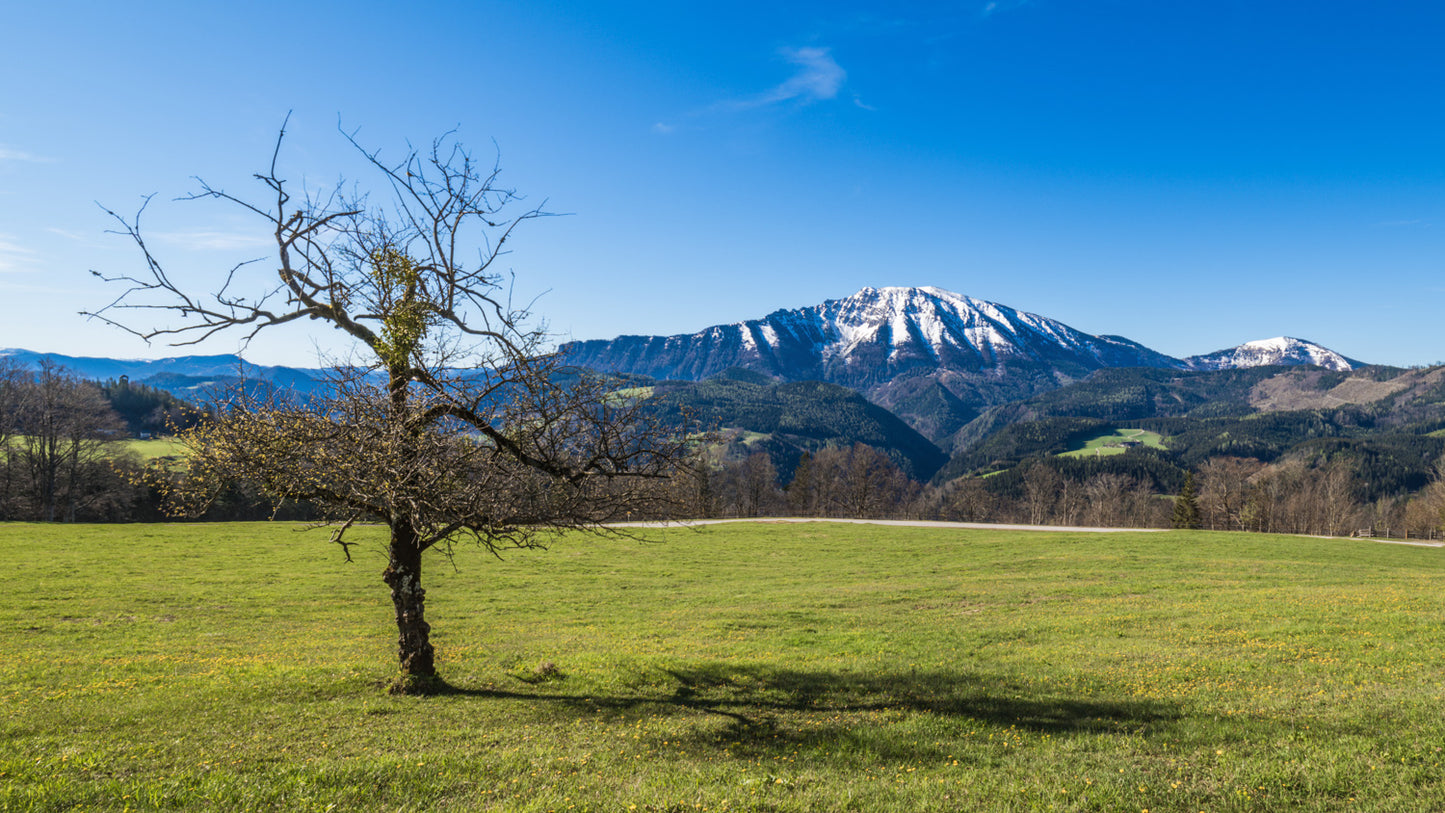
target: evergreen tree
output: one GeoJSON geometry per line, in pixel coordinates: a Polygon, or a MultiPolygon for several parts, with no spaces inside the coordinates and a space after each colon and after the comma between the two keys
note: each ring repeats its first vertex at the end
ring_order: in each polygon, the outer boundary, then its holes
{"type": "Polygon", "coordinates": [[[1193,472],[1189,472],[1186,476],[1181,492],[1175,499],[1172,523],[1172,527],[1178,529],[1198,529],[1201,523],[1193,472]]]}

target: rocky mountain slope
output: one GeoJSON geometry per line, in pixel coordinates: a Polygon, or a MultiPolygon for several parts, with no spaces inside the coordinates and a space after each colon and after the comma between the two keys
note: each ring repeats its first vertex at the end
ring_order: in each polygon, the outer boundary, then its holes
{"type": "Polygon", "coordinates": [[[1349,369],[1360,364],[1314,344],[1292,339],[1267,340],[1188,359],[1176,359],[1119,336],[1088,334],[1052,319],[936,288],[870,287],[846,298],[811,307],[776,311],[760,319],[713,327],[687,336],[632,336],[568,343],[561,348],[571,363],[600,370],[644,375],[660,379],[702,380],[730,368],[751,369],[781,381],[821,380],[858,390],[874,402],[895,412],[934,442],[944,442],[988,407],[1022,400],[1081,379],[1096,370],[1112,368],[1201,369],[1240,369],[1269,364],[1318,364],[1333,369],[1349,369]]]}
{"type": "Polygon", "coordinates": [[[561,347],[573,363],[598,369],[641,374],[663,379],[702,380],[734,366],[756,370],[783,380],[823,380],[862,390],[904,375],[943,369],[985,373],[1016,365],[1042,365],[1077,372],[1114,366],[1183,367],[1184,363],[1117,336],[1091,336],[1057,321],[1004,306],[933,288],[865,288],[852,296],[811,307],[776,311],[760,319],[712,327],[689,336],[623,336],[616,339],[573,342],[561,347]]]}
{"type": "MultiPolygon", "coordinates": [[[[1118,336],[1088,334],[1053,319],[932,287],[869,287],[853,295],[811,307],[778,310],[764,317],[676,336],[632,336],[568,343],[559,349],[573,365],[607,372],[643,376],[656,380],[703,381],[729,370],[746,370],[775,382],[821,381],[858,391],[873,403],[895,413],[931,441],[950,452],[978,436],[981,416],[1002,405],[1015,404],[1109,370],[1138,369],[1175,373],[1305,365],[1314,370],[1350,371],[1360,363],[1313,343],[1282,337],[1179,360],[1118,336]]],[[[99,379],[126,377],[194,400],[235,385],[242,373],[242,362],[236,356],[194,356],[152,361],[67,357],[22,350],[0,350],[0,355],[33,367],[46,358],[84,377],[99,379]]],[[[318,370],[245,365],[244,376],[256,385],[304,395],[325,384],[318,370]]]]}

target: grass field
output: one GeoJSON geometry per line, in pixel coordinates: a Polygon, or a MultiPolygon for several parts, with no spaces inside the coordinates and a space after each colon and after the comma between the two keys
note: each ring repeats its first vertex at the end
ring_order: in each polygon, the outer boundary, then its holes
{"type": "MultiPolygon", "coordinates": [[[[119,440],[106,447],[113,453],[132,453],[142,461],[155,460],[165,458],[179,458],[187,453],[186,447],[178,438],[168,436],[141,440],[130,438],[119,440]]],[[[17,437],[11,437],[12,446],[18,447],[25,439],[17,437]]]]}
{"type": "Polygon", "coordinates": [[[122,441],[118,444],[122,450],[133,453],[143,460],[151,460],[172,457],[179,457],[186,454],[186,448],[179,440],[173,437],[162,437],[142,440],[138,439],[130,439],[122,441]]]}
{"type": "Polygon", "coordinates": [[[1124,444],[1128,442],[1137,442],[1151,448],[1164,449],[1162,435],[1142,429],[1115,429],[1107,433],[1088,439],[1078,448],[1060,454],[1059,456],[1079,457],[1086,456],[1106,456],[1122,454],[1129,449],[1124,444]]]}
{"type": "Polygon", "coordinates": [[[386,697],[395,634],[378,550],[347,566],[322,534],[277,524],[82,526],[0,525],[0,810],[780,810],[1413,811],[1445,809],[1445,551],[1356,541],[1205,533],[1091,534],[922,529],[825,524],[740,524],[653,533],[653,542],[573,537],[498,561],[472,550],[430,562],[428,608],[442,667],[456,692],[426,699],[386,697]]]}
{"type": "Polygon", "coordinates": [[[624,402],[635,400],[651,398],[655,388],[651,386],[633,387],[621,388],[613,391],[608,395],[608,399],[624,402]]]}

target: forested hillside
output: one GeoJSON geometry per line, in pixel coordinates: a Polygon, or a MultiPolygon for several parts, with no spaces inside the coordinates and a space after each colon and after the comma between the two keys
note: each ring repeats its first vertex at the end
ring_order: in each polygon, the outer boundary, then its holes
{"type": "Polygon", "coordinates": [[[894,415],[845,387],[814,381],[774,384],[745,371],[701,382],[664,382],[654,386],[654,397],[664,404],[686,410],[704,426],[742,430],[760,436],[747,445],[766,452],[787,482],[803,455],[830,446],[850,447],[860,443],[880,450],[914,480],[927,481],[948,459],[937,447],[894,415]]]}
{"type": "MultiPolygon", "coordinates": [[[[0,359],[0,520],[71,522],[153,521],[169,519],[143,473],[149,463],[131,450],[134,439],[168,433],[192,425],[203,416],[199,409],[162,390],[120,379],[99,383],[79,378],[48,361],[32,371],[9,359],[0,359]]],[[[305,506],[283,504],[279,510],[251,484],[237,481],[218,493],[202,519],[221,520],[315,517],[315,512],[305,506]]]]}
{"type": "Polygon", "coordinates": [[[131,436],[142,437],[171,434],[194,425],[199,416],[198,408],[163,389],[129,381],[126,377],[105,381],[99,385],[99,390],[131,436]]]}
{"type": "MultiPolygon", "coordinates": [[[[615,380],[619,397],[652,399],[663,413],[686,413],[701,426],[717,430],[719,442],[699,458],[697,476],[677,483],[697,516],[799,515],[889,517],[1037,523],[1166,526],[1182,520],[1174,512],[1190,481],[1195,520],[1206,527],[1338,534],[1365,530],[1396,535],[1435,535],[1445,528],[1445,367],[1410,370],[1376,367],[1341,372],[1305,367],[1204,371],[1106,367],[1073,384],[969,416],[969,407],[936,381],[900,379],[899,392],[934,411],[939,427],[954,422],[952,457],[894,414],[849,388],[815,381],[781,383],[757,371],[733,369],[704,382],[660,381],[629,375],[615,380]]],[[[138,475],[145,463],[128,452],[126,439],[164,434],[202,418],[200,411],[163,389],[123,379],[87,383],[51,365],[32,372],[7,361],[0,373],[0,432],[6,451],[0,471],[0,518],[63,521],[163,519],[158,499],[138,475]]],[[[251,485],[240,481],[218,496],[208,519],[270,517],[271,503],[251,485]]],[[[306,516],[305,506],[282,506],[284,516],[306,516]]]]}
{"type": "Polygon", "coordinates": [[[1210,507],[1201,520],[1211,527],[1338,533],[1367,528],[1429,536],[1445,525],[1445,496],[1439,483],[1445,443],[1445,372],[1440,368],[1413,370],[1379,367],[1337,372],[1303,367],[1198,372],[1143,369],[1103,369],[1087,379],[1025,401],[991,408],[955,435],[958,451],[934,478],[937,487],[986,493],[997,499],[1039,503],[1052,488],[1057,493],[1051,508],[1031,507],[1032,519],[1070,521],[1081,509],[1067,507],[1080,490],[1068,486],[1106,475],[1163,494],[1177,494],[1191,473],[1202,481],[1201,497],[1210,507]],[[1144,431],[1162,436],[1159,449],[1118,442],[1090,457],[1082,451],[1108,437],[1144,431]]]}

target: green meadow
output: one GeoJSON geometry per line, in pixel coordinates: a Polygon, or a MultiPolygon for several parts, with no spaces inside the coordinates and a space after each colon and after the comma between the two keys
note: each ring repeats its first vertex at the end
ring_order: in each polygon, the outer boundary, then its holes
{"type": "Polygon", "coordinates": [[[1141,429],[1115,429],[1106,433],[1089,439],[1077,448],[1060,454],[1060,456],[1075,457],[1109,456],[1122,454],[1129,449],[1124,444],[1128,442],[1140,443],[1149,448],[1164,449],[1163,437],[1156,433],[1141,429]]]}
{"type": "Polygon", "coordinates": [[[160,437],[142,440],[138,439],[130,439],[122,441],[117,444],[118,448],[135,455],[142,460],[152,460],[186,455],[187,450],[183,443],[175,437],[160,437]]]}
{"type": "MultiPolygon", "coordinates": [[[[109,454],[129,454],[144,462],[169,458],[178,458],[187,454],[188,450],[182,441],[172,435],[158,438],[140,439],[128,438],[108,443],[106,448],[109,454]]],[[[15,436],[9,440],[13,448],[25,442],[25,438],[15,436]]]]}
{"type": "Polygon", "coordinates": [[[519,551],[498,560],[470,548],[430,560],[428,614],[450,693],[429,697],[388,697],[395,635],[379,545],[346,562],[322,532],[267,524],[0,526],[0,810],[553,811],[844,810],[1413,811],[1445,809],[1445,550],[1357,541],[1198,532],[1099,534],[766,523],[646,532],[646,539],[561,536],[545,551],[519,551]]]}

